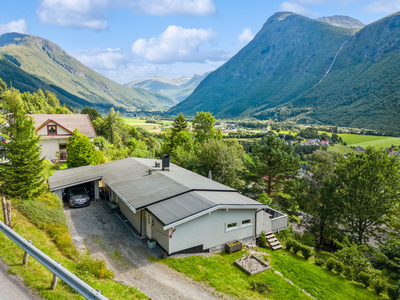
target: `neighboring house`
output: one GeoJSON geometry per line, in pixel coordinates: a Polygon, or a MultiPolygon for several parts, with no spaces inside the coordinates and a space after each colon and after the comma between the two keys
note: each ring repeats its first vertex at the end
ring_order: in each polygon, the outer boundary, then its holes
{"type": "Polygon", "coordinates": [[[325,140],[321,140],[320,142],[321,143],[319,144],[324,146],[325,145],[329,145],[329,141],[325,140]]]}
{"type": "Polygon", "coordinates": [[[89,115],[85,114],[33,114],[29,115],[34,119],[37,134],[40,135],[42,147],[42,157],[51,160],[57,160],[64,161],[67,157],[67,152],[66,147],[68,140],[75,128],[77,128],[81,134],[88,136],[91,141],[97,136],[91,121],[89,115]]]}
{"type": "Polygon", "coordinates": [[[238,241],[255,243],[256,237],[260,236],[261,232],[277,231],[287,229],[287,215],[271,209],[265,205],[242,195],[236,190],[173,164],[169,163],[167,155],[161,162],[153,159],[135,158],[128,158],[95,166],[86,166],[56,171],[48,179],[50,190],[57,193],[61,199],[63,189],[79,184],[87,184],[91,183],[94,188],[95,198],[99,198],[99,186],[100,184],[110,200],[116,202],[125,216],[133,226],[142,238],[154,238],[163,249],[170,254],[185,251],[190,252],[223,250],[225,242],[238,241]]]}
{"type": "Polygon", "coordinates": [[[355,150],[363,152],[366,150],[362,147],[360,146],[356,146],[358,147],[355,147],[355,150]]]}

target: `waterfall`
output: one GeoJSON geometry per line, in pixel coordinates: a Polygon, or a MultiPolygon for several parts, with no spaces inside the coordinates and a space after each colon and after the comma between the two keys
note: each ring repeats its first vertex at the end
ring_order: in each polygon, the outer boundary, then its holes
{"type": "Polygon", "coordinates": [[[342,49],[343,47],[347,42],[346,40],[341,46],[335,55],[333,60],[329,68],[322,78],[321,78],[319,82],[320,82],[327,76],[331,69],[335,61],[337,56],[342,49]]]}

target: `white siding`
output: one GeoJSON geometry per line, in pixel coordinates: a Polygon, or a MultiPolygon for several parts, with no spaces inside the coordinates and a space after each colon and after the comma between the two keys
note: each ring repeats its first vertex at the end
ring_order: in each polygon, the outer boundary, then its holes
{"type": "Polygon", "coordinates": [[[170,241],[169,234],[169,230],[163,230],[163,226],[158,222],[155,219],[154,221],[154,225],[152,228],[152,236],[168,253],[169,249],[169,239],[170,241]]]}
{"type": "MultiPolygon", "coordinates": [[[[53,122],[51,122],[49,123],[37,131],[38,136],[39,135],[48,135],[48,125],[53,125],[57,126],[57,135],[62,135],[60,134],[67,135],[71,135],[71,133],[66,130],[60,126],[59,126],[53,122]]],[[[35,125],[39,126],[42,124],[37,124],[35,125]]]]}
{"type": "Polygon", "coordinates": [[[42,148],[42,157],[46,159],[53,160],[58,159],[58,158],[55,153],[59,151],[59,141],[57,140],[41,140],[42,148]]]}
{"type": "Polygon", "coordinates": [[[272,225],[271,227],[272,222],[269,216],[271,216],[264,211],[262,210],[256,213],[257,224],[256,226],[257,236],[258,238],[261,234],[261,231],[267,232],[272,231],[272,225]]]}
{"type": "Polygon", "coordinates": [[[140,215],[141,217],[141,212],[134,213],[124,202],[120,200],[118,204],[123,214],[130,222],[139,233],[140,233],[140,224],[141,220],[140,215]]]}
{"type": "Polygon", "coordinates": [[[230,241],[252,237],[254,236],[255,210],[235,210],[218,210],[190,221],[181,225],[176,226],[175,231],[169,241],[169,248],[168,253],[173,253],[193,247],[203,245],[203,249],[207,249],[218,246],[230,241]],[[226,224],[231,223],[232,222],[238,222],[239,228],[234,230],[226,231],[226,224]],[[241,221],[250,218],[252,219],[252,225],[244,227],[241,227],[241,221]]]}

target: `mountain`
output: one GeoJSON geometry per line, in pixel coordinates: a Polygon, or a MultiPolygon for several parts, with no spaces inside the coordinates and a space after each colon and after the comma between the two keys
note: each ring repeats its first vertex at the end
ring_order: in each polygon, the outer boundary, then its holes
{"type": "Polygon", "coordinates": [[[356,19],[352,18],[348,16],[337,15],[333,15],[335,16],[317,18],[316,20],[335,26],[340,27],[353,29],[362,28],[366,25],[356,19]]]}
{"type": "Polygon", "coordinates": [[[194,115],[196,111],[211,111],[218,117],[239,117],[252,116],[260,119],[291,120],[298,122],[315,122],[332,125],[379,129],[392,132],[400,132],[400,47],[400,13],[394,14],[366,26],[359,30],[339,27],[291,13],[278,13],[270,17],[253,40],[226,63],[208,75],[187,99],[170,110],[171,115],[181,111],[185,114],[194,115]]]}
{"type": "MultiPolygon", "coordinates": [[[[70,105],[80,107],[87,106],[85,105],[107,108],[111,107],[134,108],[149,110],[154,109],[160,110],[169,108],[175,105],[177,101],[169,97],[153,93],[143,89],[135,88],[129,88],[118,84],[85,66],[78,61],[58,46],[48,40],[30,35],[15,33],[8,33],[0,36],[0,54],[15,66],[12,70],[20,69],[20,74],[24,74],[24,78],[28,78],[26,74],[30,75],[31,85],[25,82],[25,86],[21,83],[21,91],[32,91],[43,85],[48,89],[55,92],[60,99],[70,105]],[[37,80],[32,80],[34,76],[37,80]]],[[[3,70],[1,77],[5,80],[11,80],[16,88],[18,79],[3,70]]],[[[1,64],[6,64],[3,60],[1,64]]]]}
{"type": "Polygon", "coordinates": [[[200,75],[195,74],[193,77],[167,78],[157,76],[147,79],[142,79],[130,82],[124,85],[131,87],[143,88],[152,92],[157,93],[171,97],[181,102],[187,98],[200,83],[210,72],[200,75]]]}

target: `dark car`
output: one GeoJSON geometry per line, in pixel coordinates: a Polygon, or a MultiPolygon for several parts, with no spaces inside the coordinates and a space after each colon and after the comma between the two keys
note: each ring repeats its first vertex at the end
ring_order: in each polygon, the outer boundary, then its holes
{"type": "Polygon", "coordinates": [[[88,206],[90,203],[90,197],[88,192],[85,187],[71,187],[73,188],[69,188],[65,189],[64,194],[64,201],[67,201],[69,206],[72,207],[79,207],[88,206]]]}

